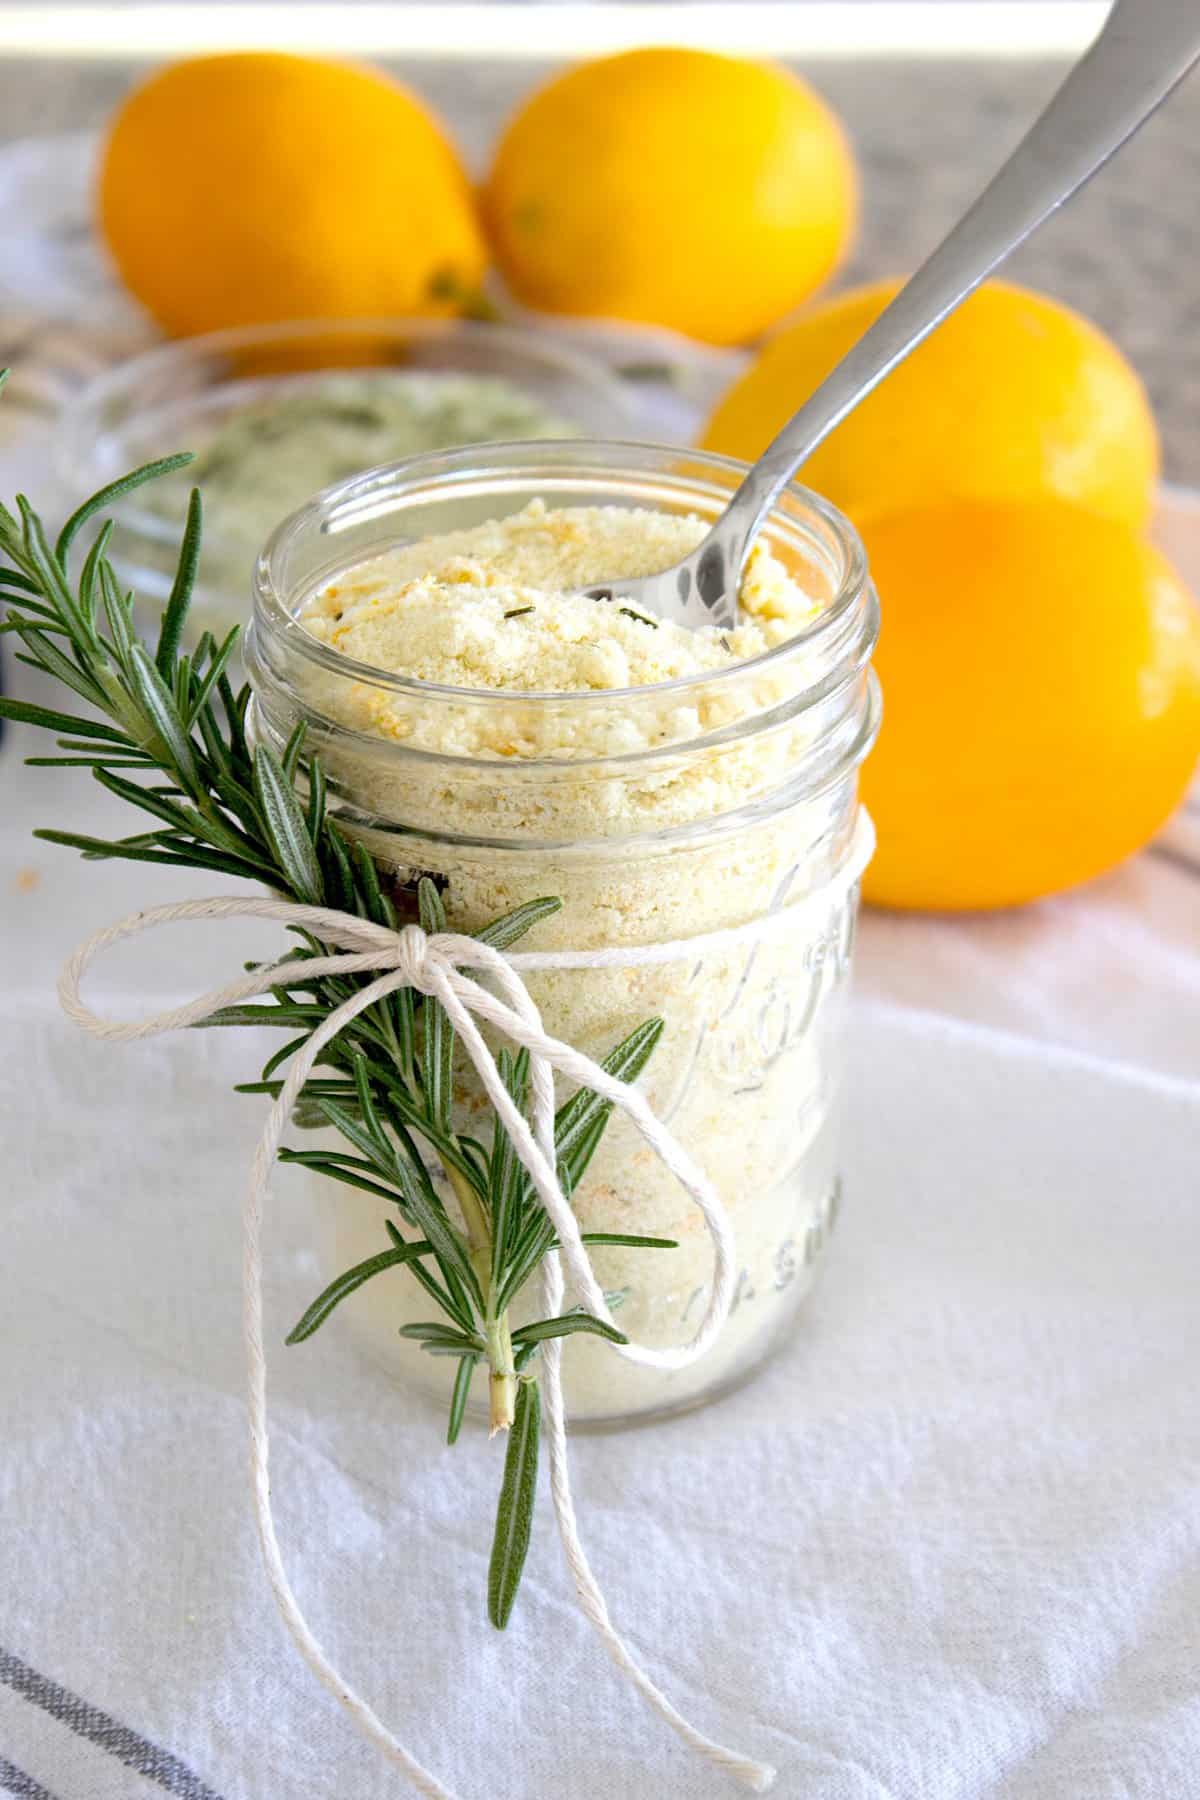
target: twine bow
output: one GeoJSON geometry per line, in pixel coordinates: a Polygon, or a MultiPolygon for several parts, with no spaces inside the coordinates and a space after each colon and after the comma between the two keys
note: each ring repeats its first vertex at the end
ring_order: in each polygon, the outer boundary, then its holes
{"type": "MultiPolygon", "coordinates": [[[[584,1053],[548,1034],[519,973],[522,968],[571,968],[674,959],[685,946],[670,944],[623,952],[503,953],[476,939],[451,933],[428,935],[416,924],[394,931],[340,911],[264,897],[216,897],[151,907],[93,935],[70,957],[59,979],[59,999],[67,1015],[98,1038],[123,1043],[202,1023],[223,1008],[267,992],[296,971],[287,960],[257,971],[179,1007],[135,1021],[107,1021],[85,1006],[79,990],[88,967],[105,948],[157,926],[193,920],[263,917],[303,928],[340,952],[305,960],[304,976],[376,974],[323,1021],[294,1055],[255,1152],[243,1215],[244,1340],[247,1364],[252,1493],[263,1556],[278,1608],[304,1660],[367,1735],[429,1800],[453,1800],[453,1796],[401,1743],[333,1667],[300,1610],[286,1575],[270,1504],[262,1293],[261,1220],[270,1176],[292,1109],[327,1044],[361,1013],[400,988],[411,987],[443,1006],[554,1227],[562,1250],[546,1255],[542,1287],[549,1317],[562,1311],[565,1263],[574,1292],[587,1309],[610,1324],[611,1316],[557,1175],[554,1148],[554,1073],[559,1073],[621,1108],[699,1208],[713,1242],[714,1274],[705,1314],[689,1344],[668,1350],[630,1344],[612,1346],[630,1361],[666,1369],[682,1368],[705,1353],[728,1317],[734,1286],[734,1244],[728,1217],[708,1178],[632,1086],[613,1077],[584,1053]],[[532,1127],[509,1094],[477,1022],[482,1021],[529,1052],[532,1127]],[[483,986],[477,975],[490,977],[498,993],[483,986]]],[[[773,1784],[775,1770],[711,1740],[682,1717],[633,1657],[614,1628],[580,1542],[568,1477],[560,1340],[547,1340],[542,1349],[551,1489],[560,1536],[582,1608],[613,1660],[689,1746],[757,1793],[773,1784]]],[[[749,935],[742,927],[687,942],[688,954],[749,935]]],[[[836,879],[850,886],[862,869],[848,867],[836,879]]],[[[830,889],[813,898],[832,905],[830,889]]]]}

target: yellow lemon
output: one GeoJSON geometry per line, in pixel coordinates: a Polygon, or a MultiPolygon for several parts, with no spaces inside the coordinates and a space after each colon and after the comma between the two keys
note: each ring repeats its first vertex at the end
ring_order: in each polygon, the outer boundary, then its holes
{"type": "Polygon", "coordinates": [[[227,326],[300,318],[457,313],[479,283],[487,258],[468,180],[452,145],[435,119],[405,88],[380,72],[296,56],[236,53],[182,62],[153,75],[126,99],[110,126],[100,172],[99,203],[104,238],[128,287],[171,334],[190,334],[227,326]]]}
{"type": "Polygon", "coordinates": [[[537,309],[655,323],[715,344],[733,344],[754,337],[784,316],[826,279],[848,245],[857,207],[853,159],[839,124],[823,101],[799,78],[775,65],[682,49],[646,49],[585,63],[550,81],[522,106],[500,138],[483,196],[485,220],[497,259],[517,298],[537,309]]]}
{"type": "Polygon", "coordinates": [[[863,534],[880,596],[884,623],[876,661],[885,699],[883,731],[863,771],[862,794],[878,825],[879,849],[863,886],[869,900],[901,908],[968,909],[1006,906],[1073,886],[1117,864],[1149,839],[1180,802],[1200,756],[1200,610],[1163,556],[1125,525],[1054,500],[1023,505],[965,500],[869,520],[863,534]]]}
{"type": "MultiPolygon", "coordinates": [[[[1143,385],[1116,347],[1090,323],[1052,299],[1006,283],[990,282],[974,295],[817,449],[798,478],[853,515],[923,505],[960,493],[1015,500],[1055,495],[1136,526],[1149,516],[1159,462],[1157,434],[1143,385]]],[[[901,284],[891,281],[856,289],[811,310],[772,340],[719,404],[704,433],[704,446],[751,461],[880,313],[901,284]]]]}

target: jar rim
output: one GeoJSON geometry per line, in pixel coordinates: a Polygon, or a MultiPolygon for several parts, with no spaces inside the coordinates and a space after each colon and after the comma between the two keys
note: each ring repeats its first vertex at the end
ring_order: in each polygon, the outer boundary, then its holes
{"type": "MultiPolygon", "coordinates": [[[[475,706],[552,703],[584,706],[658,699],[694,691],[719,692],[727,684],[785,666],[789,657],[838,641],[867,587],[867,561],[855,526],[827,499],[793,482],[768,515],[763,532],[797,529],[783,510],[789,502],[803,505],[824,527],[842,559],[834,593],[815,618],[791,636],[755,656],[718,669],[703,669],[665,681],[628,687],[575,690],[492,689],[436,683],[377,667],[330,647],[305,629],[287,603],[280,576],[284,559],[307,531],[329,531],[328,519],[341,509],[347,523],[372,515],[398,481],[426,474],[430,494],[471,477],[484,485],[489,471],[537,475],[539,453],[560,453],[565,468],[637,472],[628,464],[658,457],[741,478],[750,466],[737,459],[688,446],[605,439],[543,439],[506,441],[417,456],[386,464],[328,486],[278,524],[260,553],[253,572],[254,615],[250,638],[287,632],[290,650],[331,675],[396,693],[475,706]]],[[[820,699],[827,684],[823,676],[802,697],[820,699]]],[[[680,479],[680,490],[702,490],[695,477],[680,479]]]]}

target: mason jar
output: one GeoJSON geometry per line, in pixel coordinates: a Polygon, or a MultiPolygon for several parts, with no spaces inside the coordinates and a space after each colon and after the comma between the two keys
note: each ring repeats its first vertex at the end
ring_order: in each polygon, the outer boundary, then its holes
{"type": "MultiPolygon", "coordinates": [[[[627,1362],[608,1342],[576,1333],[564,1345],[564,1392],[573,1423],[605,1426],[688,1408],[740,1382],[786,1336],[822,1264],[840,1199],[837,1134],[844,1017],[858,892],[846,866],[860,842],[856,773],[878,730],[879,702],[869,665],[879,614],[856,533],[826,501],[793,487],[764,525],[769,550],[820,606],[798,635],[748,661],[640,688],[545,694],[436,686],[353,661],[311,635],[297,618],[307,599],[394,546],[510,515],[538,497],[548,507],[644,508],[714,520],[742,478],[744,466],[717,456],[648,445],[566,442],[486,446],[393,464],[329,489],[281,525],[258,560],[249,650],[254,732],[279,748],[304,720],[306,755],[319,755],[339,827],[373,856],[402,919],[415,917],[417,880],[434,878],[452,930],[470,933],[524,901],[552,895],[563,903],[519,948],[610,952],[666,942],[676,947],[664,962],[529,972],[524,979],[548,1032],[599,1060],[642,1021],[661,1018],[666,1029],[639,1083],[653,1111],[708,1173],[732,1221],[739,1273],[730,1318],[717,1341],[696,1363],[670,1370],[627,1362]],[[792,910],[796,921],[693,952],[688,940],[792,910]]],[[[616,1322],[632,1341],[661,1348],[689,1342],[704,1312],[713,1272],[711,1241],[694,1205],[627,1120],[617,1113],[572,1201],[583,1230],[671,1239],[675,1248],[595,1247],[590,1254],[616,1322]]],[[[405,1268],[391,1268],[362,1287],[338,1312],[399,1377],[448,1396],[454,1365],[397,1336],[400,1326],[431,1317],[430,1300],[405,1268]]],[[[315,1175],[312,1190],[326,1229],[327,1278],[387,1247],[383,1201],[315,1175]]],[[[465,1060],[455,1068],[455,1126],[490,1142],[487,1100],[465,1060]]],[[[518,1299],[513,1322],[536,1315],[537,1294],[518,1299]]],[[[458,1206],[436,1168],[451,1217],[458,1206]]]]}

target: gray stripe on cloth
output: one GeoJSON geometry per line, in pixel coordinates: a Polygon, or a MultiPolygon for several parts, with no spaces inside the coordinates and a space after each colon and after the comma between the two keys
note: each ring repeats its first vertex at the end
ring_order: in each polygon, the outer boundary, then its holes
{"type": "Polygon", "coordinates": [[[30,1776],[0,1755],[0,1789],[5,1794],[17,1797],[17,1800],[55,1800],[55,1796],[46,1788],[30,1776]]]}
{"type": "Polygon", "coordinates": [[[90,1741],[127,1766],[182,1800],[221,1800],[219,1796],[176,1757],[34,1669],[12,1653],[0,1648],[0,1680],[33,1704],[38,1706],[79,1736],[90,1741]]]}

